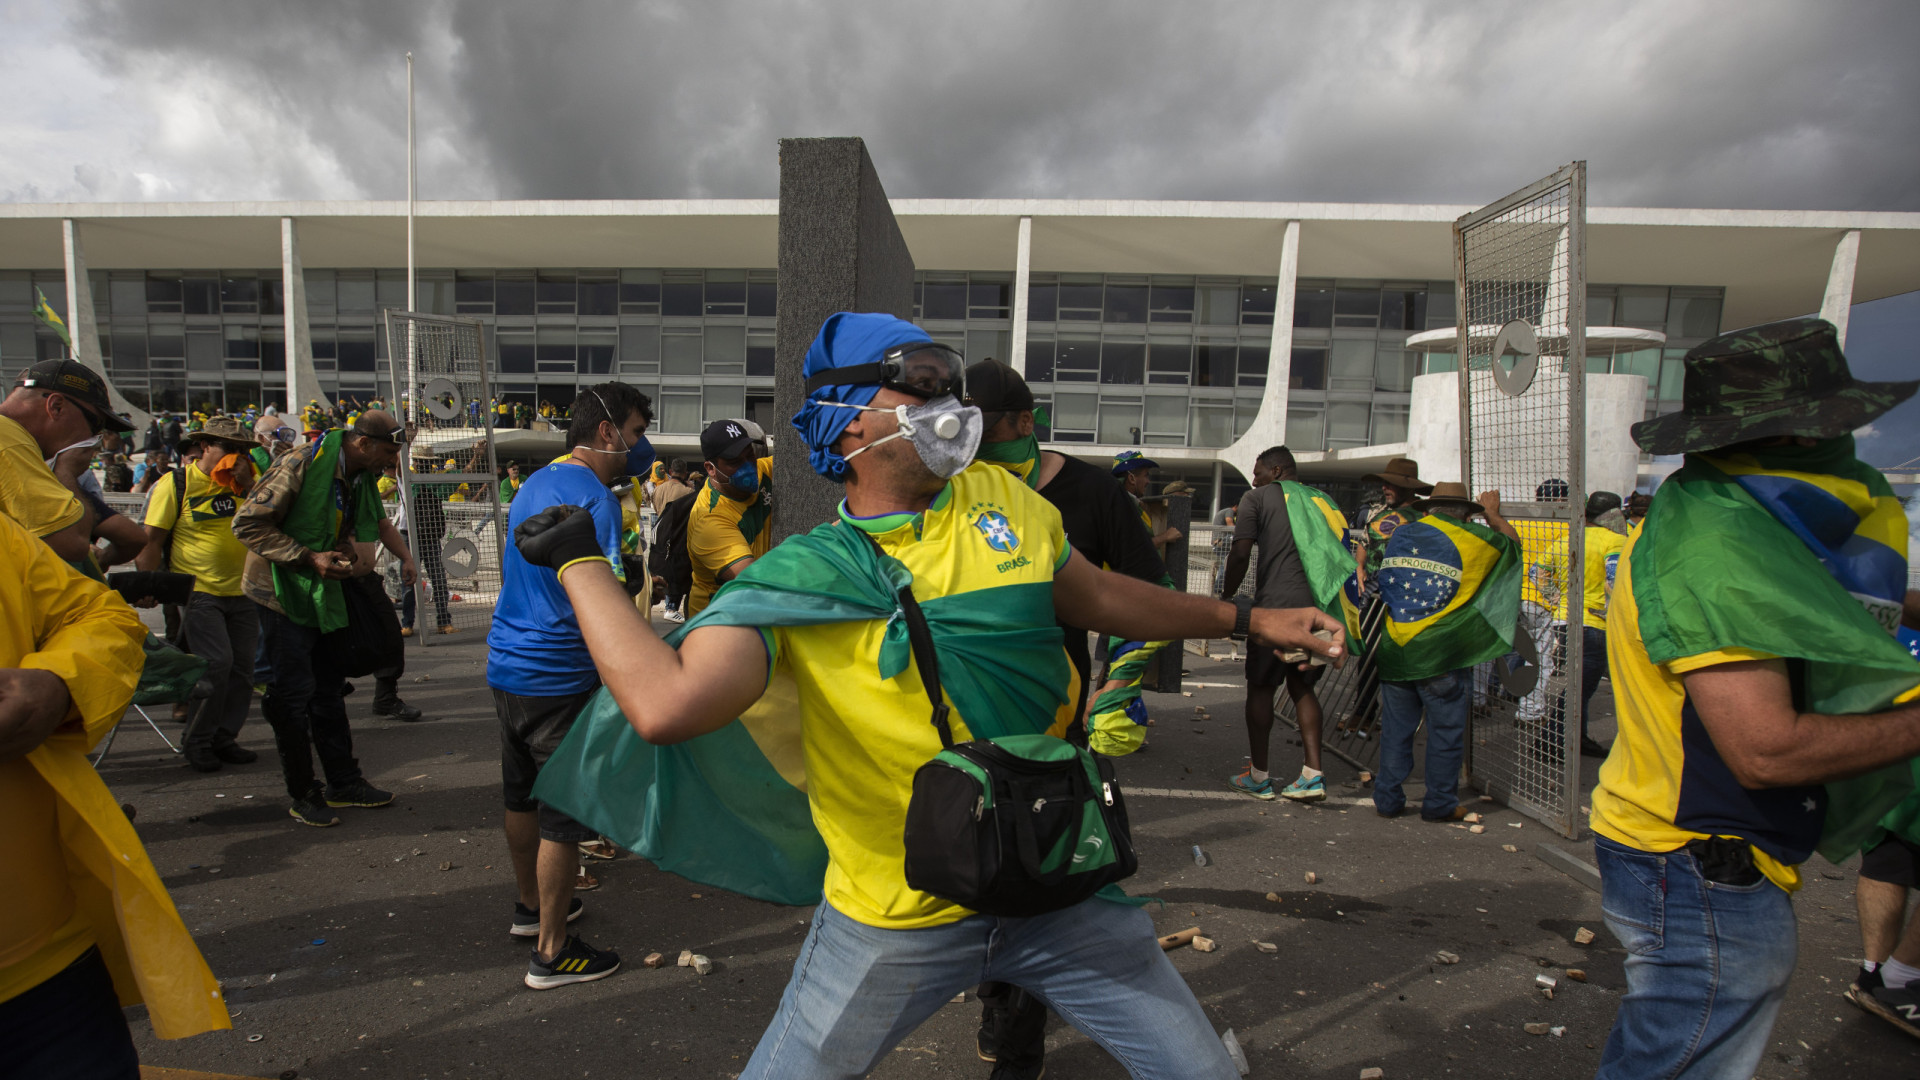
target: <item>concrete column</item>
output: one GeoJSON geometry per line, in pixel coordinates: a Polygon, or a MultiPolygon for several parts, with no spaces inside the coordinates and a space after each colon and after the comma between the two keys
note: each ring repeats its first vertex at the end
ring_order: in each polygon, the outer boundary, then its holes
{"type": "Polygon", "coordinates": [[[1843,349],[1846,343],[1861,233],[1857,230],[1851,230],[1843,234],[1836,245],[1820,313],[1821,317],[1835,326],[1838,342],[1843,349]]]}
{"type": "Polygon", "coordinates": [[[151,417],[146,411],[136,408],[124,398],[106,371],[101,353],[94,305],[77,222],[66,218],[63,222],[63,237],[67,303],[66,315],[74,360],[99,374],[105,382],[114,411],[127,415],[134,424],[136,434],[146,427],[151,417]]]}
{"type": "Polygon", "coordinates": [[[1219,459],[1236,468],[1250,483],[1254,460],[1264,449],[1284,443],[1289,399],[1290,356],[1299,258],[1300,222],[1293,219],[1285,224],[1279,266],[1273,332],[1266,384],[1260,408],[1246,433],[1219,454],[1219,459]]]}
{"type": "Polygon", "coordinates": [[[1638,480],[1640,450],[1631,438],[1630,427],[1645,418],[1648,382],[1645,376],[1622,374],[1588,374],[1585,380],[1586,414],[1585,454],[1587,491],[1610,491],[1625,497],[1635,490],[1638,480]]]}
{"type": "Polygon", "coordinates": [[[1419,466],[1421,477],[1428,482],[1461,481],[1460,436],[1460,409],[1458,401],[1458,371],[1449,371],[1416,376],[1412,384],[1408,437],[1409,455],[1419,466]]]}
{"type": "Polygon", "coordinates": [[[1018,226],[1010,354],[1007,362],[1024,378],[1026,372],[1025,363],[1027,331],[1029,313],[1028,304],[1030,277],[1031,234],[1032,217],[1022,216],[1018,226]]]}
{"type": "MultiPolygon", "coordinates": [[[[806,396],[802,368],[807,348],[828,316],[841,311],[889,313],[905,320],[911,317],[914,264],[863,142],[860,138],[798,138],[781,140],[775,410],[783,419],[795,415],[806,396]]],[[[808,462],[808,447],[783,437],[773,460],[777,501],[772,525],[775,543],[833,519],[843,494],[842,487],[819,476],[808,462]]]]}
{"type": "Polygon", "coordinates": [[[1224,467],[1221,461],[1216,460],[1212,467],[1212,489],[1209,516],[1209,521],[1213,520],[1218,514],[1222,506],[1223,474],[1224,467]]]}
{"type": "Polygon", "coordinates": [[[290,417],[289,423],[298,424],[300,412],[308,400],[318,400],[323,407],[331,408],[332,402],[322,389],[314,367],[309,319],[304,287],[304,275],[299,253],[295,218],[285,216],[281,223],[283,288],[283,316],[286,368],[286,402],[282,413],[290,417]]]}

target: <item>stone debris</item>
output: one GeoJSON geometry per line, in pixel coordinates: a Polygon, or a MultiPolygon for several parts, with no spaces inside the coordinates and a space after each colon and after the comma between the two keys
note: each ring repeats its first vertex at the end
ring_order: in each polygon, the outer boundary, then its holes
{"type": "Polygon", "coordinates": [[[1567,1029],[1565,1025],[1557,1025],[1550,1028],[1550,1034],[1554,1037],[1564,1037],[1567,1029]]]}
{"type": "Polygon", "coordinates": [[[1529,1022],[1524,1025],[1524,1029],[1527,1034],[1539,1036],[1548,1034],[1550,1030],[1550,1025],[1545,1022],[1529,1022]]]}
{"type": "Polygon", "coordinates": [[[1275,892],[1268,892],[1265,897],[1265,899],[1271,902],[1282,902],[1282,897],[1275,892]]]}
{"type": "Polygon", "coordinates": [[[1580,945],[1586,945],[1591,943],[1595,937],[1594,932],[1587,928],[1583,927],[1578,927],[1573,938],[1574,943],[1580,945]]]}
{"type": "Polygon", "coordinates": [[[949,1001],[949,1003],[963,1003],[967,1000],[966,993],[963,991],[949,1001]]]}
{"type": "Polygon", "coordinates": [[[1316,872],[1310,871],[1304,872],[1304,879],[1305,883],[1311,885],[1316,884],[1319,879],[1316,872]]]}
{"type": "Polygon", "coordinates": [[[1250,1072],[1250,1066],[1233,1030],[1229,1028],[1221,1037],[1223,1045],[1240,1076],[1247,1076],[1250,1072]]]}
{"type": "Polygon", "coordinates": [[[1558,985],[1557,980],[1550,976],[1543,974],[1538,974],[1535,983],[1547,999],[1551,1000],[1558,985]]]}
{"type": "Polygon", "coordinates": [[[709,974],[714,968],[713,962],[704,955],[694,954],[691,958],[689,965],[697,974],[703,976],[709,974]]]}
{"type": "Polygon", "coordinates": [[[1468,812],[1462,820],[1470,824],[1477,824],[1483,822],[1483,817],[1480,813],[1468,812]]]}
{"type": "Polygon", "coordinates": [[[1478,798],[1479,802],[1491,803],[1496,801],[1492,795],[1483,795],[1478,798]]]}
{"type": "Polygon", "coordinates": [[[659,968],[663,966],[665,961],[663,955],[657,952],[647,954],[643,961],[643,965],[648,968],[659,968]]]}
{"type": "Polygon", "coordinates": [[[1254,943],[1259,952],[1271,954],[1279,952],[1279,948],[1276,943],[1263,941],[1255,941],[1254,943]]]}
{"type": "Polygon", "coordinates": [[[1566,969],[1566,976],[1574,981],[1583,983],[1587,981],[1587,974],[1583,969],[1573,968],[1566,969]]]}
{"type": "Polygon", "coordinates": [[[1474,824],[1469,826],[1467,831],[1474,834],[1484,834],[1486,830],[1486,826],[1479,824],[1474,824]]]}
{"type": "Polygon", "coordinates": [[[1369,771],[1363,770],[1358,773],[1357,781],[1363,784],[1372,782],[1375,776],[1369,771]]]}
{"type": "Polygon", "coordinates": [[[454,868],[454,864],[450,861],[441,861],[438,867],[440,871],[450,871],[454,868]]]}
{"type": "Polygon", "coordinates": [[[1461,959],[1458,954],[1448,951],[1443,950],[1436,952],[1435,957],[1438,962],[1445,965],[1454,965],[1459,963],[1461,959]]]}
{"type": "Polygon", "coordinates": [[[1384,1070],[1379,1067],[1369,1067],[1361,1070],[1360,1076],[1360,1080],[1384,1080],[1384,1070]]]}
{"type": "Polygon", "coordinates": [[[1515,845],[1509,844],[1503,844],[1501,849],[1505,852],[1510,853],[1517,853],[1519,849],[1515,845]]]}
{"type": "Polygon", "coordinates": [[[682,950],[677,960],[677,966],[684,967],[691,966],[695,954],[690,950],[682,950]]]}
{"type": "Polygon", "coordinates": [[[1187,944],[1194,940],[1200,933],[1200,928],[1196,926],[1175,933],[1163,936],[1158,939],[1160,947],[1164,950],[1171,950],[1187,944]]]}
{"type": "Polygon", "coordinates": [[[1191,941],[1191,947],[1196,951],[1205,953],[1215,951],[1218,946],[1213,939],[1203,936],[1195,936],[1191,941]]]}
{"type": "Polygon", "coordinates": [[[1516,822],[1509,822],[1508,826],[1512,828],[1519,829],[1524,827],[1522,822],[1514,821],[1516,822]]]}

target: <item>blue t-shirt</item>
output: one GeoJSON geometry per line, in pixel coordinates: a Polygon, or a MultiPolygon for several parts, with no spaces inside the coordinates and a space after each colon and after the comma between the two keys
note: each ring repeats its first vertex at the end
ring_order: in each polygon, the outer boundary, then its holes
{"type": "Polygon", "coordinates": [[[489,687],[522,696],[545,697],[571,695],[594,687],[599,680],[570,603],[553,570],[529,565],[510,540],[513,530],[527,518],[559,503],[585,507],[592,513],[601,549],[611,559],[616,576],[622,576],[620,553],[622,518],[620,506],[606,486],[586,467],[566,462],[547,465],[528,477],[510,505],[503,562],[503,582],[488,638],[489,652],[487,675],[489,687]]]}

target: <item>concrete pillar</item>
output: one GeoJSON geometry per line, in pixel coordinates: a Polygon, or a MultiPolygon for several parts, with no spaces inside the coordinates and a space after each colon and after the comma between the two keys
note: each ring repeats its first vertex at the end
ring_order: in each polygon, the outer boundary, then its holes
{"type": "Polygon", "coordinates": [[[1419,465],[1421,478],[1429,482],[1461,481],[1459,383],[1457,370],[1416,376],[1412,384],[1408,434],[1409,456],[1419,465]]]}
{"type": "Polygon", "coordinates": [[[1031,236],[1032,217],[1022,216],[1018,226],[1011,338],[1008,362],[1024,379],[1026,371],[1025,365],[1027,330],[1029,314],[1028,303],[1030,276],[1031,236]]]}
{"type": "Polygon", "coordinates": [[[124,398],[106,371],[100,349],[97,322],[78,224],[71,218],[62,222],[67,303],[66,316],[74,360],[99,374],[105,382],[114,411],[127,415],[135,426],[136,435],[147,426],[151,418],[149,413],[135,407],[124,398]]]}
{"type": "Polygon", "coordinates": [[[1835,326],[1838,342],[1843,349],[1846,343],[1861,233],[1857,230],[1850,230],[1842,235],[1836,245],[1820,313],[1821,317],[1835,326]]]}
{"type": "Polygon", "coordinates": [[[311,333],[304,287],[304,275],[299,253],[295,218],[283,217],[281,224],[283,291],[283,316],[286,370],[286,402],[282,413],[290,418],[288,422],[298,426],[300,411],[308,400],[318,400],[323,407],[331,408],[332,402],[321,387],[313,361],[311,333]]]}
{"type": "Polygon", "coordinates": [[[1260,408],[1245,434],[1219,453],[1219,458],[1239,471],[1250,484],[1254,460],[1263,450],[1285,442],[1289,392],[1290,356],[1298,271],[1300,224],[1296,219],[1285,224],[1279,263],[1274,321],[1268,372],[1260,408]]]}
{"type": "Polygon", "coordinates": [[[1216,460],[1212,466],[1212,488],[1209,515],[1209,522],[1216,518],[1222,505],[1223,474],[1224,466],[1221,461],[1216,460]]]}
{"type": "Polygon", "coordinates": [[[1630,427],[1645,418],[1649,382],[1644,376],[1624,374],[1588,374],[1585,379],[1586,395],[1586,487],[1588,491],[1610,491],[1625,497],[1635,490],[1638,478],[1640,450],[1631,438],[1630,427]]]}
{"type": "MultiPolygon", "coordinates": [[[[1644,375],[1590,374],[1586,378],[1586,485],[1589,490],[1609,490],[1624,496],[1635,490],[1640,453],[1630,434],[1630,426],[1644,417],[1648,384],[1644,375]]],[[[1458,387],[1458,371],[1418,375],[1413,383],[1409,422],[1409,455],[1419,464],[1422,478],[1430,482],[1461,481],[1458,387]]],[[[1504,469],[1497,466],[1481,469],[1482,477],[1492,475],[1501,486],[1503,498],[1515,501],[1531,500],[1534,486],[1549,475],[1536,476],[1520,468],[1504,469]]],[[[1565,479],[1565,469],[1555,469],[1549,474],[1565,479]]]]}
{"type": "MultiPolygon", "coordinates": [[[[806,351],[826,317],[840,311],[888,313],[904,319],[911,318],[914,263],[862,140],[858,138],[781,139],[775,411],[782,419],[794,416],[806,396],[802,371],[806,351]]],[[[784,437],[773,461],[777,502],[773,522],[774,543],[833,519],[843,495],[841,487],[820,477],[809,465],[807,447],[784,437]]]]}

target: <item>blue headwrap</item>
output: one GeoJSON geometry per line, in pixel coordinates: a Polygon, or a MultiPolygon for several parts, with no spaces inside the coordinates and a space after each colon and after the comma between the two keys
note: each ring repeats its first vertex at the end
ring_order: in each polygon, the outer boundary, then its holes
{"type": "MultiPolygon", "coordinates": [[[[912,323],[884,314],[839,312],[828,317],[808,349],[803,365],[803,378],[809,378],[822,371],[879,361],[886,351],[898,345],[931,341],[926,331],[912,323]]],[[[832,448],[858,410],[821,405],[827,401],[866,406],[881,389],[877,383],[825,386],[814,391],[791,422],[810,448],[810,463],[821,476],[842,483],[848,468],[846,460],[832,448]]]]}

